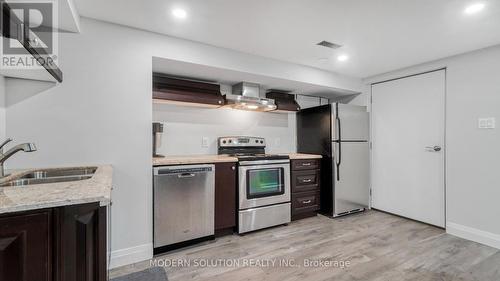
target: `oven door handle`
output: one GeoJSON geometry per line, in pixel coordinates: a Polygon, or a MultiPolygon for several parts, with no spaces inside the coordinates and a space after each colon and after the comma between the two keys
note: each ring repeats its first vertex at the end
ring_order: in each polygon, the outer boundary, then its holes
{"type": "Polygon", "coordinates": [[[285,165],[289,165],[291,161],[287,160],[263,160],[261,161],[242,161],[238,162],[239,166],[262,166],[285,165]]]}

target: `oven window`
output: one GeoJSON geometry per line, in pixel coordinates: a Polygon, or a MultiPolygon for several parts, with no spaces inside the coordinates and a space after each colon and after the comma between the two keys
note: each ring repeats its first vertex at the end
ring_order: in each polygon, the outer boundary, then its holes
{"type": "Polygon", "coordinates": [[[247,170],[247,197],[248,199],[265,197],[277,195],[284,194],[284,181],[283,168],[270,168],[266,169],[247,170]]]}

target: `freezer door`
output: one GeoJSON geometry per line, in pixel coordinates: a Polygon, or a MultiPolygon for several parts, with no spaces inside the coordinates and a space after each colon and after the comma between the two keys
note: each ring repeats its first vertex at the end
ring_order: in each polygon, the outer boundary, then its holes
{"type": "Polygon", "coordinates": [[[369,137],[369,115],[365,106],[359,106],[343,104],[334,104],[332,106],[332,136],[334,141],[339,140],[339,136],[342,141],[367,141],[369,137]],[[340,128],[340,136],[339,133],[339,126],[340,128]]]}
{"type": "Polygon", "coordinates": [[[342,157],[337,174],[335,163],[338,157],[339,143],[333,143],[334,149],[334,166],[334,191],[333,195],[334,207],[334,217],[346,212],[358,209],[367,208],[369,204],[369,146],[368,142],[341,142],[341,150],[342,157]]]}

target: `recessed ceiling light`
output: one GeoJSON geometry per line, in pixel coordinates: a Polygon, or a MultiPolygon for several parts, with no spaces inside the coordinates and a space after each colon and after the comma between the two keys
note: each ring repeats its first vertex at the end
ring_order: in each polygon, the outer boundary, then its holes
{"type": "Polygon", "coordinates": [[[465,14],[470,15],[477,13],[483,10],[485,6],[485,4],[483,3],[474,3],[476,4],[472,4],[466,7],[464,11],[465,14]]]}
{"type": "Polygon", "coordinates": [[[172,10],[172,15],[177,18],[180,19],[185,19],[187,16],[187,12],[183,9],[177,8],[172,10]]]}
{"type": "Polygon", "coordinates": [[[348,56],[344,54],[345,55],[339,55],[337,58],[337,60],[343,62],[348,60],[349,58],[349,56],[348,56]]]}

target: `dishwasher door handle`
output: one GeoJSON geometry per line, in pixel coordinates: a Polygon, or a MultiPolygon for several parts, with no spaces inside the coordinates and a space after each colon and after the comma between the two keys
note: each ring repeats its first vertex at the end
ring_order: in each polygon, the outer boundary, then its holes
{"type": "Polygon", "coordinates": [[[178,174],[178,178],[191,178],[196,176],[196,174],[194,173],[184,173],[182,174],[178,174]]]}

